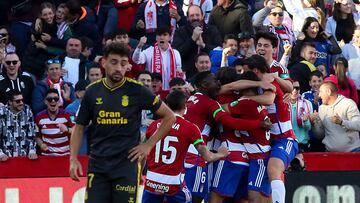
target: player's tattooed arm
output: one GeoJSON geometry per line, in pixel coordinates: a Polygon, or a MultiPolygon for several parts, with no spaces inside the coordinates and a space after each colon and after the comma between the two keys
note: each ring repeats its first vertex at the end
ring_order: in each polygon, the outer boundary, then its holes
{"type": "Polygon", "coordinates": [[[217,153],[210,152],[206,145],[200,144],[195,146],[197,150],[206,161],[209,162],[217,161],[218,160],[224,158],[228,156],[230,152],[228,151],[226,147],[222,146],[219,148],[217,153]]]}

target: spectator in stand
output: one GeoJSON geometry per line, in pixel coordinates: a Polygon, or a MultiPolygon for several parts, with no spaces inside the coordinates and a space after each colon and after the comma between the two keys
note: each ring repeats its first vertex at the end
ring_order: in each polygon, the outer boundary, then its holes
{"type": "Polygon", "coordinates": [[[0,77],[0,103],[6,104],[6,94],[11,90],[16,90],[22,93],[22,95],[24,98],[24,103],[30,105],[32,99],[31,95],[35,85],[35,83],[31,76],[27,73],[20,70],[21,62],[17,54],[15,53],[9,53],[5,56],[4,63],[4,68],[0,77]]]}
{"type": "Polygon", "coordinates": [[[165,100],[167,95],[168,95],[169,91],[163,90],[162,86],[163,84],[162,75],[159,73],[154,72],[154,73],[151,74],[152,81],[151,84],[151,89],[152,93],[159,97],[161,100],[165,100]]]}
{"type": "Polygon", "coordinates": [[[180,52],[184,69],[183,69],[186,73],[187,78],[190,78],[195,75],[197,71],[194,66],[195,58],[193,57],[201,52],[208,53],[216,47],[221,45],[222,39],[218,30],[215,25],[205,25],[204,20],[203,13],[199,6],[195,5],[191,5],[188,9],[187,14],[187,19],[188,23],[176,30],[173,42],[173,46],[180,52]]]}
{"type": "Polygon", "coordinates": [[[215,25],[221,33],[222,39],[227,34],[231,34],[236,35],[242,32],[248,32],[253,33],[253,29],[252,25],[251,18],[248,11],[248,6],[243,1],[235,0],[218,0],[216,5],[213,9],[210,14],[209,21],[208,25],[215,25]]]}
{"type": "Polygon", "coordinates": [[[136,64],[145,64],[147,70],[151,72],[160,73],[162,77],[162,89],[168,91],[169,89],[169,81],[175,77],[180,77],[183,73],[181,67],[181,58],[179,52],[175,49],[172,48],[170,43],[171,37],[171,32],[170,28],[166,27],[156,28],[156,43],[152,46],[142,51],[141,50],[147,41],[147,37],[143,36],[140,40],[138,45],[133,54],[132,59],[136,64]]]}
{"type": "MultiPolygon", "coordinates": [[[[85,80],[81,80],[77,82],[75,86],[75,93],[76,99],[65,108],[65,111],[69,113],[71,116],[75,116],[78,109],[81,103],[81,101],[84,96],[86,88],[89,84],[89,81],[85,80]]],[[[73,118],[72,120],[74,121],[73,118]]]]}
{"type": "Polygon", "coordinates": [[[0,52],[1,50],[4,56],[5,56],[6,53],[13,53],[19,51],[15,48],[17,47],[17,43],[14,41],[12,36],[9,32],[9,29],[5,26],[0,26],[0,52]]]}
{"type": "Polygon", "coordinates": [[[28,44],[31,40],[31,27],[32,23],[36,19],[40,9],[40,4],[44,1],[40,0],[34,0],[30,1],[20,0],[13,0],[9,1],[3,1],[8,3],[9,9],[7,10],[9,18],[10,26],[10,32],[15,41],[18,43],[16,47],[20,58],[22,58],[28,44]]]}
{"type": "Polygon", "coordinates": [[[301,94],[307,91],[311,90],[311,88],[308,81],[309,81],[310,76],[311,72],[315,71],[317,70],[314,64],[316,60],[316,52],[315,45],[307,42],[306,42],[304,43],[303,43],[301,48],[300,55],[301,56],[299,62],[290,67],[290,77],[300,83],[300,92],[301,94]]]}
{"type": "Polygon", "coordinates": [[[215,74],[220,67],[224,67],[231,66],[236,59],[237,59],[238,47],[238,43],[237,38],[235,35],[231,34],[227,34],[224,38],[222,46],[222,48],[218,47],[211,51],[209,55],[210,56],[211,64],[211,72],[215,74]]]}
{"type": "MultiPolygon", "coordinates": [[[[349,43],[342,47],[342,52],[343,56],[347,59],[349,64],[348,73],[350,78],[355,82],[357,89],[358,95],[360,95],[360,68],[359,70],[360,64],[360,26],[357,26],[354,32],[352,42],[349,43]]],[[[360,103],[359,101],[358,104],[360,103]]]]}
{"type": "MultiPolygon", "coordinates": [[[[38,80],[44,79],[46,67],[44,63],[47,59],[52,58],[64,52],[65,45],[65,38],[63,42],[57,37],[58,27],[55,18],[55,6],[49,2],[45,2],[40,5],[41,10],[39,16],[33,24],[32,30],[31,41],[25,52],[24,59],[24,70],[36,76],[38,80]]],[[[67,40],[70,36],[69,30],[65,37],[67,40]]]]}
{"type": "MultiPolygon", "coordinates": [[[[288,28],[291,29],[293,28],[292,20],[288,12],[287,11],[283,11],[283,22],[282,24],[288,28]]],[[[280,0],[265,0],[264,3],[264,8],[269,7],[271,8],[277,5],[280,5],[282,9],[283,5],[280,0]]],[[[252,16],[252,19],[253,23],[257,20],[263,11],[262,9],[258,11],[252,16]]],[[[271,24],[270,20],[270,16],[266,16],[260,24],[266,26],[271,24]]]]}
{"type": "MultiPolygon", "coordinates": [[[[212,10],[214,5],[212,0],[190,0],[188,10],[191,6],[195,5],[200,7],[198,8],[201,8],[202,14],[204,19],[204,23],[207,25],[209,21],[210,13],[212,10]]],[[[188,14],[187,16],[189,16],[188,14]]]]}
{"type": "Polygon", "coordinates": [[[325,30],[328,35],[332,35],[334,36],[336,41],[340,42],[341,45],[348,43],[352,40],[352,36],[354,32],[356,25],[360,23],[359,21],[360,19],[360,14],[358,13],[353,13],[353,1],[351,0],[335,0],[334,3],[334,7],[333,16],[329,17],[327,20],[326,26],[325,30]]]}
{"type": "MultiPolygon", "coordinates": [[[[307,100],[311,102],[312,108],[314,112],[319,110],[318,109],[321,104],[322,104],[321,99],[319,96],[319,89],[321,85],[323,82],[323,74],[318,70],[311,72],[310,76],[309,83],[311,87],[311,90],[303,93],[302,98],[307,100]]],[[[312,129],[310,129],[309,134],[310,151],[313,152],[321,152],[325,151],[325,147],[321,142],[321,140],[320,140],[315,137],[312,129]]]]}
{"type": "Polygon", "coordinates": [[[81,39],[73,37],[67,41],[66,48],[66,53],[63,54],[58,56],[57,58],[61,63],[63,67],[62,68],[62,72],[63,70],[62,76],[65,81],[70,83],[75,84],[80,80],[82,79],[86,79],[87,71],[86,66],[87,60],[85,56],[81,53],[82,47],[81,39]]]}
{"type": "Polygon", "coordinates": [[[134,0],[124,0],[120,1],[113,1],[116,8],[118,12],[118,17],[117,15],[118,21],[117,27],[119,28],[123,28],[128,32],[130,32],[131,28],[133,22],[137,11],[142,2],[142,0],[132,1],[134,0]]]}
{"type": "MultiPolygon", "coordinates": [[[[133,39],[129,38],[128,33],[125,29],[121,28],[119,29],[113,33],[112,38],[112,42],[117,42],[126,44],[132,52],[133,52],[136,47],[138,43],[138,40],[133,39]]],[[[143,71],[145,67],[144,64],[137,64],[130,58],[129,57],[129,62],[131,65],[131,66],[130,70],[127,71],[125,76],[131,78],[136,78],[136,77],[139,73],[139,72],[143,71]]]]}
{"type": "Polygon", "coordinates": [[[358,94],[356,90],[356,86],[353,80],[346,75],[348,71],[348,62],[345,58],[341,57],[340,57],[335,60],[334,66],[335,74],[336,75],[330,75],[329,77],[325,78],[325,81],[331,81],[335,84],[336,84],[338,90],[337,93],[342,95],[353,100],[355,103],[359,104],[358,101],[358,94]]]}
{"type": "Polygon", "coordinates": [[[0,162],[5,161],[9,159],[9,157],[17,157],[26,156],[30,159],[37,159],[36,149],[34,117],[30,108],[28,105],[24,104],[24,99],[21,93],[17,90],[12,90],[7,93],[8,105],[0,107],[0,162]]]}
{"type": "MultiPolygon", "coordinates": [[[[208,54],[204,52],[201,52],[195,56],[195,63],[196,73],[208,71],[212,70],[211,69],[211,60],[208,54]]],[[[192,84],[193,84],[196,76],[196,74],[190,78],[186,79],[192,84]]]]}
{"type": "Polygon", "coordinates": [[[87,37],[82,37],[80,38],[81,44],[81,54],[86,58],[87,64],[90,63],[89,57],[92,55],[93,47],[94,49],[94,45],[93,41],[89,38],[87,37]]]}
{"type": "MultiPolygon", "coordinates": [[[[75,117],[78,110],[80,106],[82,100],[85,94],[86,87],[89,85],[89,81],[85,80],[80,80],[75,86],[75,91],[76,99],[70,104],[65,108],[65,111],[70,114],[70,118],[73,123],[75,123],[75,117]]],[[[88,126],[85,131],[84,134],[82,141],[82,144],[80,148],[79,154],[87,154],[88,152],[88,136],[90,133],[92,129],[91,130],[91,126],[88,126]]]]}
{"type": "Polygon", "coordinates": [[[58,105],[64,108],[73,101],[75,100],[75,96],[74,91],[72,84],[65,81],[61,78],[62,70],[61,62],[56,59],[50,59],[46,62],[47,66],[47,76],[44,80],[38,81],[36,85],[32,94],[32,107],[34,114],[35,114],[47,108],[44,102],[48,89],[56,89],[60,95],[58,105]]]}
{"type": "Polygon", "coordinates": [[[141,72],[140,72],[137,78],[138,81],[142,82],[142,84],[146,87],[150,89],[152,84],[152,77],[150,72],[145,70],[141,72]]]}
{"type": "Polygon", "coordinates": [[[97,15],[97,25],[99,32],[100,36],[102,36],[105,34],[113,32],[116,30],[118,22],[118,12],[114,5],[113,0],[91,0],[88,2],[90,2],[88,6],[94,10],[96,15],[97,15]]]}
{"type": "Polygon", "coordinates": [[[101,51],[101,36],[100,38],[99,32],[95,24],[92,19],[92,13],[84,7],[81,7],[81,3],[77,0],[69,0],[66,2],[66,6],[68,10],[67,20],[70,28],[74,37],[81,37],[85,36],[91,39],[94,43],[94,55],[99,54],[101,51]]]}
{"type": "Polygon", "coordinates": [[[313,128],[316,136],[323,139],[327,151],[334,152],[360,152],[360,140],[359,136],[360,126],[360,114],[355,102],[352,100],[338,94],[336,84],[330,81],[325,81],[320,88],[319,96],[321,97],[323,104],[319,108],[319,113],[314,113],[311,117],[311,119],[314,124],[313,128]]]}
{"type": "Polygon", "coordinates": [[[44,101],[47,107],[48,108],[37,114],[35,118],[35,122],[37,126],[37,143],[41,151],[41,155],[50,156],[64,156],[70,154],[70,149],[69,145],[72,125],[74,125],[70,118],[70,114],[59,108],[60,106],[60,96],[57,89],[51,88],[47,90],[45,99],[44,101]]]}
{"type": "Polygon", "coordinates": [[[302,27],[304,24],[304,20],[308,17],[314,17],[315,19],[319,19],[320,17],[324,15],[320,8],[317,7],[317,0],[283,0],[284,5],[286,9],[293,17],[293,29],[292,29],[296,37],[301,31],[302,27]]]}
{"type": "Polygon", "coordinates": [[[291,49],[287,46],[292,46],[295,41],[295,37],[290,27],[283,25],[284,15],[284,11],[281,4],[271,5],[273,4],[267,6],[258,12],[258,17],[253,21],[253,25],[256,30],[259,30],[274,33],[278,39],[278,43],[273,55],[273,58],[278,61],[284,60],[283,64],[286,68],[289,56],[291,49]],[[270,23],[268,25],[264,26],[262,23],[266,17],[268,18],[270,23]],[[287,61],[286,59],[282,59],[283,55],[287,56],[287,61]]]}
{"type": "Polygon", "coordinates": [[[186,24],[186,19],[183,12],[182,7],[182,2],[180,5],[180,1],[175,1],[171,0],[167,1],[163,0],[149,0],[142,3],[138,9],[131,28],[131,35],[135,38],[140,39],[140,37],[145,36],[148,38],[148,44],[151,45],[156,42],[156,32],[157,28],[164,27],[171,27],[171,31],[170,33],[171,39],[175,31],[176,26],[182,26],[186,24]]]}
{"type": "MultiPolygon", "coordinates": [[[[301,34],[296,42],[293,52],[292,57],[292,62],[296,61],[300,55],[300,51],[303,43],[308,42],[315,44],[316,54],[316,60],[314,64],[316,66],[320,64],[326,64],[326,70],[329,74],[332,63],[332,55],[340,54],[341,50],[335,39],[332,35],[329,35],[324,32],[317,19],[312,17],[307,17],[305,21],[302,31],[303,35],[301,34]]],[[[323,75],[326,76],[328,75],[323,75]]]]}
{"type": "Polygon", "coordinates": [[[299,82],[295,81],[293,81],[293,90],[290,97],[289,107],[291,114],[291,121],[293,128],[295,134],[298,141],[299,147],[299,151],[301,152],[305,152],[309,151],[310,148],[309,143],[309,131],[311,128],[311,123],[309,118],[313,111],[311,102],[301,97],[300,91],[300,87],[299,82]]]}
{"type": "Polygon", "coordinates": [[[87,80],[91,83],[92,83],[96,81],[101,79],[103,76],[103,74],[101,70],[100,65],[99,63],[94,63],[96,62],[89,64],[88,67],[89,67],[87,73],[88,71],[87,80]]]}
{"type": "Polygon", "coordinates": [[[248,32],[242,32],[238,34],[238,48],[239,46],[238,56],[241,58],[247,58],[255,54],[254,37],[254,35],[248,32]]]}
{"type": "Polygon", "coordinates": [[[303,98],[311,102],[312,106],[312,109],[318,111],[318,108],[321,104],[321,100],[319,97],[319,89],[321,85],[323,82],[323,75],[320,71],[316,70],[316,71],[311,72],[309,79],[309,84],[311,88],[311,90],[307,91],[302,94],[302,98],[303,98]]]}
{"type": "Polygon", "coordinates": [[[187,83],[184,79],[180,78],[177,77],[177,78],[172,79],[169,84],[170,86],[170,93],[176,91],[181,91],[183,93],[189,98],[191,94],[195,92],[195,90],[190,83],[187,83]]]}

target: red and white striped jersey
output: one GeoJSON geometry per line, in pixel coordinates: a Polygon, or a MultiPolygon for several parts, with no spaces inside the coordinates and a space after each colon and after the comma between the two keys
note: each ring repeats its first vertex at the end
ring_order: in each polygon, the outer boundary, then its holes
{"type": "MultiPolygon", "coordinates": [[[[145,189],[151,192],[160,194],[175,195],[184,185],[183,173],[185,156],[186,156],[189,145],[205,145],[200,132],[197,126],[191,123],[180,116],[176,115],[176,121],[173,125],[167,136],[157,142],[156,146],[153,148],[148,157],[148,167],[145,185],[145,189]]],[[[150,125],[145,136],[149,139],[154,133],[160,124],[161,120],[157,120],[150,125]]]]}
{"type": "Polygon", "coordinates": [[[38,135],[42,140],[48,147],[48,151],[41,151],[41,154],[47,156],[61,156],[70,154],[70,146],[69,148],[70,140],[70,134],[66,132],[61,132],[58,124],[63,124],[69,128],[70,128],[74,125],[70,118],[70,114],[61,109],[60,109],[56,118],[55,119],[51,119],[48,114],[47,109],[37,114],[35,121],[37,127],[37,131],[38,135]]]}
{"type": "MultiPolygon", "coordinates": [[[[189,98],[186,105],[187,107],[187,111],[185,115],[184,114],[185,119],[196,125],[200,130],[206,145],[208,141],[211,129],[211,128],[215,123],[221,116],[225,115],[225,112],[218,102],[205,95],[201,93],[196,93],[189,98]]],[[[189,168],[193,166],[198,165],[205,168],[205,161],[198,153],[194,146],[190,145],[185,161],[185,168],[189,168]]]]}
{"type": "MultiPolygon", "coordinates": [[[[248,153],[249,159],[263,159],[267,158],[270,154],[270,132],[260,128],[259,129],[246,131],[235,131],[235,136],[240,139],[244,147],[248,153]]],[[[268,114],[266,108],[260,105],[255,101],[248,99],[241,99],[233,102],[228,105],[229,110],[232,116],[235,117],[252,120],[266,120],[268,114]]]]}
{"type": "Polygon", "coordinates": [[[296,137],[292,128],[292,126],[289,107],[284,101],[284,94],[280,86],[277,81],[274,80],[272,83],[276,88],[275,97],[274,103],[266,107],[269,115],[269,117],[272,123],[272,126],[270,130],[272,140],[277,140],[283,138],[289,138],[296,139],[296,137]]]}

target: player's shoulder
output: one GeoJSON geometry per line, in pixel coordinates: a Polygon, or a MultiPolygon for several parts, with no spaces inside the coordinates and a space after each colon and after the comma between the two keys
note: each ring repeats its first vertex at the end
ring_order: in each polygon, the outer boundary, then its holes
{"type": "Polygon", "coordinates": [[[134,79],[126,77],[127,78],[125,78],[127,83],[131,85],[138,86],[143,86],[143,83],[134,79]]]}
{"type": "Polygon", "coordinates": [[[104,78],[97,80],[89,84],[86,88],[87,90],[92,89],[96,89],[102,86],[102,85],[104,78]]]}

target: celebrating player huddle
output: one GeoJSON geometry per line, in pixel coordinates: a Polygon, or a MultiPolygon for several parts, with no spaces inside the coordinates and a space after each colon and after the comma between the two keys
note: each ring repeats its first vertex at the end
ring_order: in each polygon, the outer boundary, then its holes
{"type": "MultiPolygon", "coordinates": [[[[255,56],[249,59],[248,71],[240,76],[238,81],[225,86],[225,95],[219,95],[220,85],[214,75],[209,72],[198,73],[194,82],[198,91],[187,100],[184,118],[180,117],[182,112],[177,116],[177,120],[172,129],[156,146],[151,152],[148,159],[148,169],[143,202],[161,202],[165,199],[169,202],[200,202],[204,200],[213,203],[222,202],[226,199],[236,202],[246,201],[253,202],[267,202],[271,194],[273,202],[284,202],[285,196],[285,188],[280,176],[297,153],[297,145],[291,125],[288,108],[283,101],[284,94],[278,82],[274,80],[269,85],[272,89],[259,92],[257,87],[270,71],[262,57],[255,56]],[[204,149],[218,152],[216,158],[209,160],[208,153],[204,154],[204,149]],[[230,88],[242,89],[234,93],[230,88]],[[260,103],[267,104],[267,108],[260,103]],[[188,147],[187,153],[185,158],[185,151],[188,147]],[[219,100],[220,104],[215,99],[219,100]]],[[[150,136],[155,130],[160,121],[156,121],[150,126],[146,136],[150,136]]],[[[180,99],[174,99],[182,93],[176,92],[170,94],[167,99],[171,101],[177,100],[180,106],[180,99]]],[[[179,114],[173,106],[168,103],[171,109],[179,114]]]]}

